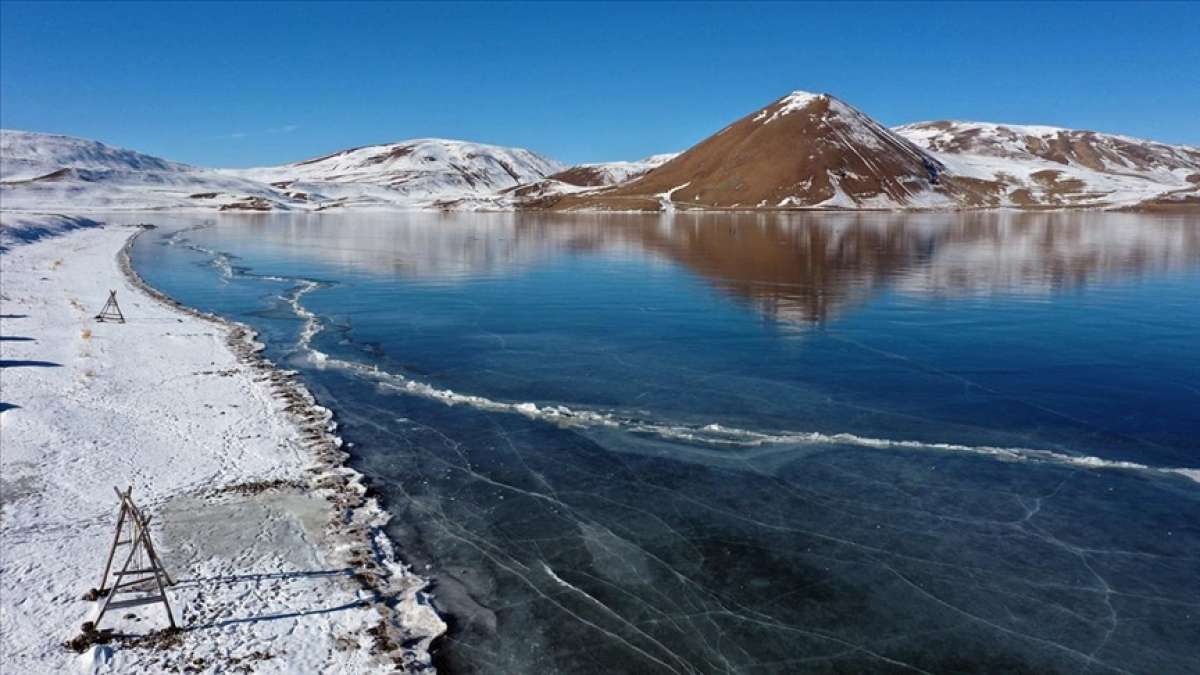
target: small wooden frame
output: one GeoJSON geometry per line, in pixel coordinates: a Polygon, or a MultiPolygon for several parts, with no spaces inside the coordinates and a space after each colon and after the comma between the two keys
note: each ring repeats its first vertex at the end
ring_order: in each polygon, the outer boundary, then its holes
{"type": "Polygon", "coordinates": [[[98,322],[112,321],[121,323],[125,323],[125,319],[116,299],[115,290],[111,290],[107,301],[95,318],[98,322]]]}
{"type": "Polygon", "coordinates": [[[148,524],[151,518],[142,515],[131,498],[131,487],[124,492],[114,487],[121,505],[115,534],[105,565],[98,593],[104,600],[99,613],[92,623],[98,628],[101,620],[108,610],[145,604],[162,603],[166,611],[170,627],[177,628],[164,588],[174,584],[157,554],[149,535],[148,524]],[[114,601],[114,597],[120,592],[142,592],[136,588],[147,581],[154,581],[158,594],[124,600],[114,601]],[[128,545],[129,550],[119,570],[113,570],[113,563],[117,548],[128,545]],[[131,567],[136,559],[140,562],[138,567],[131,567]]]}

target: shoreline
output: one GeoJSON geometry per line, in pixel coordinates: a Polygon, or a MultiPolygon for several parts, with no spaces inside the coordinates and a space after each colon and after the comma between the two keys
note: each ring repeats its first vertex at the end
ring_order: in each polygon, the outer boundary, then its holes
{"type": "MultiPolygon", "coordinates": [[[[185,305],[149,285],[134,269],[129,255],[143,229],[111,224],[57,233],[4,251],[3,392],[0,419],[4,442],[0,513],[2,519],[0,633],[6,666],[24,672],[174,670],[253,667],[257,672],[370,671],[434,672],[431,646],[447,629],[426,593],[429,582],[398,560],[383,527],[391,517],[370,494],[364,476],[349,468],[332,410],[322,407],[295,373],[272,364],[250,327],[185,305]],[[79,598],[96,580],[115,520],[112,485],[133,485],[135,501],[153,518],[152,537],[176,583],[166,591],[181,632],[167,632],[161,606],[106,614],[101,628],[116,629],[115,639],[68,649],[64,645],[99,608],[79,598]],[[116,288],[127,323],[95,323],[95,294],[116,288]]],[[[17,226],[39,225],[6,211],[17,226]]]]}
{"type": "Polygon", "coordinates": [[[415,615],[430,611],[442,622],[441,631],[424,637],[420,664],[404,663],[405,667],[432,665],[431,644],[445,633],[444,618],[433,611],[425,593],[430,581],[413,572],[395,557],[395,545],[382,529],[392,516],[379,506],[377,499],[370,494],[363,475],[347,466],[350,455],[344,448],[332,410],[321,405],[293,371],[280,368],[264,356],[265,345],[257,340],[257,333],[246,325],[184,304],[150,285],[134,269],[130,255],[134,244],[149,228],[140,227],[127,238],[116,259],[121,272],[130,283],[151,298],[175,310],[218,325],[227,331],[226,345],[239,361],[265,378],[261,380],[274,397],[287,404],[286,409],[320,472],[313,475],[311,488],[332,490],[337,494],[329,526],[340,529],[341,542],[349,553],[345,561],[357,570],[352,576],[363,589],[375,596],[373,606],[384,618],[375,637],[377,648],[403,661],[411,661],[412,654],[404,654],[399,646],[415,636],[399,636],[387,618],[398,618],[403,626],[412,626],[415,615]]]}
{"type": "Polygon", "coordinates": [[[472,208],[446,208],[433,205],[381,205],[303,209],[221,209],[200,206],[188,207],[115,207],[111,208],[79,207],[64,203],[29,209],[6,207],[5,212],[12,215],[37,215],[51,213],[75,216],[105,217],[131,215],[151,217],[161,214],[173,215],[250,216],[372,214],[470,214],[474,213],[548,215],[645,215],[668,216],[683,214],[708,215],[718,214],[761,215],[799,214],[846,215],[953,215],[1003,213],[1026,214],[1121,213],[1146,214],[1177,214],[1190,215],[1200,213],[1200,201],[1147,200],[1142,202],[1083,205],[1060,204],[973,206],[949,208],[923,207],[890,208],[880,207],[843,208],[815,206],[787,206],[745,207],[698,206],[681,203],[673,210],[649,208],[606,208],[594,207],[557,209],[552,207],[472,208]]]}

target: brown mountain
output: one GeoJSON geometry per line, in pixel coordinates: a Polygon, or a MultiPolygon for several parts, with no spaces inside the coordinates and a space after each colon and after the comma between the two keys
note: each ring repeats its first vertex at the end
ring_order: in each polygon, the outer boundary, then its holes
{"type": "Polygon", "coordinates": [[[937,158],[834,96],[796,91],[739,120],[642,177],[609,190],[566,196],[554,205],[559,209],[595,208],[665,210],[690,207],[713,208],[767,208],[812,207],[852,209],[955,206],[954,188],[939,179],[945,167],[937,158]]]}

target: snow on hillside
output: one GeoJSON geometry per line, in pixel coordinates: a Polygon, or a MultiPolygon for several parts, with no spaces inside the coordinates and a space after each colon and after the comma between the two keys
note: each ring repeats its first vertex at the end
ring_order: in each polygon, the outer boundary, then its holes
{"type": "Polygon", "coordinates": [[[11,130],[0,130],[0,180],[5,182],[35,179],[67,167],[97,171],[115,170],[136,171],[183,172],[194,170],[190,166],[129,150],[111,146],[95,141],[59,135],[11,130]]]}
{"type": "Polygon", "coordinates": [[[1168,173],[1181,168],[1193,171],[1200,169],[1200,147],[1167,144],[1121,135],[1040,125],[1009,125],[981,122],[940,121],[917,123],[896,127],[895,131],[924,147],[939,152],[988,155],[1024,159],[1042,159],[1087,167],[1097,171],[1118,172],[1127,171],[1168,173]]]}
{"type": "Polygon", "coordinates": [[[489,196],[507,188],[538,181],[564,167],[560,163],[527,150],[439,139],[423,139],[388,145],[358,148],[291,165],[237,170],[203,169],[84,139],[32,132],[3,130],[0,135],[3,162],[0,195],[5,211],[162,210],[210,209],[260,211],[273,210],[319,210],[336,207],[429,208],[436,202],[489,196]]]}
{"type": "Polygon", "coordinates": [[[0,129],[0,203],[6,211],[39,211],[49,209],[69,211],[213,208],[287,208],[292,199],[264,184],[88,140],[58,135],[0,129]]]}
{"type": "Polygon", "coordinates": [[[650,156],[637,161],[637,163],[653,168],[661,165],[673,159],[681,154],[680,152],[670,152],[666,153],[661,153],[650,156]]]}
{"type": "Polygon", "coordinates": [[[948,209],[990,207],[1035,208],[1181,207],[1200,203],[1200,148],[1056,127],[944,121],[917,123],[889,129],[833,95],[795,91],[731,124],[686,152],[657,155],[636,161],[590,163],[567,166],[527,150],[444,139],[421,139],[351,149],[292,164],[246,169],[204,169],[81,138],[0,129],[0,204],[6,211],[205,210],[450,209],[518,210],[523,208],[656,209],[663,205],[658,195],[687,183],[672,199],[682,208],[948,209]]]}
{"type": "MultiPolygon", "coordinates": [[[[831,99],[831,104],[841,102],[826,95],[797,90],[786,96],[781,100],[759,111],[752,120],[757,123],[769,124],[786,115],[803,110],[813,103],[824,96],[831,99]]],[[[842,108],[849,107],[842,104],[842,108]]]]}
{"type": "Polygon", "coordinates": [[[480,197],[522,184],[538,181],[564,168],[562,164],[527,150],[444,139],[417,139],[397,143],[362,147],[283,166],[222,170],[223,174],[250,179],[319,197],[323,206],[360,205],[427,206],[436,201],[480,197]]]}
{"type": "Polygon", "coordinates": [[[578,164],[553,174],[546,178],[502,189],[492,194],[444,199],[434,202],[433,206],[440,209],[458,211],[505,211],[550,208],[564,196],[582,194],[600,190],[638,179],[652,170],[676,157],[680,153],[664,153],[650,156],[641,160],[578,164]]]}
{"type": "Polygon", "coordinates": [[[557,173],[550,177],[568,184],[586,187],[595,187],[615,185],[637,178],[677,157],[681,153],[662,153],[634,161],[620,161],[577,164],[557,173]]]}
{"type": "Polygon", "coordinates": [[[939,121],[897,126],[894,131],[936,155],[946,166],[948,172],[979,191],[984,206],[1071,206],[1108,207],[1133,205],[1147,200],[1200,191],[1200,148],[1171,145],[1119,135],[1035,125],[1009,125],[975,122],[939,121]]]}

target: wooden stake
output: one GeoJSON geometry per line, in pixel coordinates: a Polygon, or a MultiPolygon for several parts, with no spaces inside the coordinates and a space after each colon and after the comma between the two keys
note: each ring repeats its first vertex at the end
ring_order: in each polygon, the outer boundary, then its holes
{"type": "Polygon", "coordinates": [[[107,301],[95,318],[98,322],[113,321],[121,323],[125,323],[125,319],[116,299],[115,290],[111,290],[107,301]]]}
{"type": "MultiPolygon", "coordinates": [[[[106,590],[106,583],[111,566],[120,538],[126,515],[126,510],[123,505],[119,513],[118,520],[111,547],[107,557],[102,576],[100,585],[97,587],[100,594],[104,594],[106,590]]],[[[115,489],[122,504],[125,496],[118,490],[115,489]]]]}

